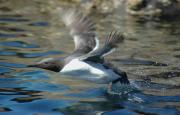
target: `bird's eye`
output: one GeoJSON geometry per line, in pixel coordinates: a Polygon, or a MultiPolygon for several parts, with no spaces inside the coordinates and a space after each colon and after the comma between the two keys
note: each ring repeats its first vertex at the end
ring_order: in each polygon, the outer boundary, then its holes
{"type": "Polygon", "coordinates": [[[48,62],[44,62],[44,64],[50,64],[48,62]]]}

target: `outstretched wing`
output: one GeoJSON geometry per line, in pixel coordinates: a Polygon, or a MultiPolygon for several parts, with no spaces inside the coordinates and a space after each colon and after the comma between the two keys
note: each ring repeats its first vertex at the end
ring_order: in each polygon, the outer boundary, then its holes
{"type": "Polygon", "coordinates": [[[103,57],[113,52],[115,49],[116,48],[118,47],[118,43],[120,43],[124,41],[124,37],[123,34],[120,33],[116,31],[115,32],[111,32],[106,39],[104,46],[101,48],[91,52],[86,55],[81,57],[80,59],[84,60],[97,62],[101,62],[103,61],[103,57]]]}
{"type": "Polygon", "coordinates": [[[63,21],[68,28],[70,29],[70,35],[73,37],[75,45],[75,49],[74,53],[79,53],[84,54],[88,53],[93,50],[96,49],[97,49],[99,43],[96,37],[96,29],[94,23],[92,23],[90,19],[86,16],[82,15],[81,13],[74,9],[67,9],[62,17],[63,21]]]}
{"type": "Polygon", "coordinates": [[[111,32],[107,38],[106,37],[106,41],[103,48],[99,50],[99,54],[100,56],[104,56],[107,55],[115,50],[115,48],[117,48],[119,43],[122,43],[124,40],[124,38],[123,34],[119,33],[121,32],[114,31],[116,32],[111,32]]]}

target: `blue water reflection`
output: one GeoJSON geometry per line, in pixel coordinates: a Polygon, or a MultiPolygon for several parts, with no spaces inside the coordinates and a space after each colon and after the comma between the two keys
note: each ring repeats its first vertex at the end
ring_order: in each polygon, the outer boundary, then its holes
{"type": "Polygon", "coordinates": [[[10,72],[14,69],[0,67],[0,74],[6,73],[9,72],[10,72]]]}
{"type": "Polygon", "coordinates": [[[0,38],[10,38],[21,37],[25,37],[27,35],[23,34],[12,34],[0,33],[0,38]]]}
{"type": "Polygon", "coordinates": [[[32,82],[28,83],[24,83],[20,85],[23,87],[27,87],[25,89],[29,90],[33,90],[37,89],[41,91],[54,92],[62,92],[69,89],[68,86],[67,86],[60,84],[50,84],[46,82],[32,82]]]}
{"type": "Polygon", "coordinates": [[[0,46],[8,46],[13,47],[26,48],[38,48],[39,46],[35,44],[28,44],[24,42],[20,41],[11,41],[7,42],[0,42],[0,46]]]}
{"type": "Polygon", "coordinates": [[[13,63],[7,62],[0,62],[0,66],[9,67],[22,68],[26,67],[26,65],[24,64],[13,63]]]}

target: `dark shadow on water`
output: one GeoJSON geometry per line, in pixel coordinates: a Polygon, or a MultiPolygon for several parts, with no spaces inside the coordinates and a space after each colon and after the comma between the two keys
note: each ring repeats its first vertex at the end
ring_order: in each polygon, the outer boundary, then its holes
{"type": "Polygon", "coordinates": [[[0,27],[0,31],[1,30],[8,32],[23,32],[27,31],[27,30],[15,27],[4,27],[6,26],[2,27],[4,26],[0,27]]]}
{"type": "Polygon", "coordinates": [[[128,65],[140,65],[153,66],[168,66],[168,64],[161,63],[153,61],[140,59],[128,58],[126,59],[112,59],[112,60],[117,62],[121,64],[128,65]]]}
{"type": "Polygon", "coordinates": [[[168,72],[164,72],[157,74],[147,75],[147,77],[151,78],[155,77],[153,78],[161,78],[168,79],[178,77],[180,77],[180,72],[178,71],[172,71],[168,72]]]}
{"type": "Polygon", "coordinates": [[[50,55],[54,55],[61,54],[63,53],[60,51],[49,51],[45,52],[33,53],[22,53],[14,51],[9,51],[1,50],[0,52],[0,56],[16,56],[22,58],[29,58],[42,57],[50,55]]]}
{"type": "Polygon", "coordinates": [[[1,14],[0,17],[5,18],[22,18],[23,16],[24,15],[16,14],[1,14]]]}
{"type": "Polygon", "coordinates": [[[38,53],[17,53],[18,57],[25,58],[30,58],[41,57],[51,55],[62,54],[62,52],[60,51],[47,51],[49,52],[45,52],[41,53],[42,52],[38,53]]]}
{"type": "Polygon", "coordinates": [[[0,112],[4,112],[13,111],[9,108],[5,107],[0,107],[0,112]]]}
{"type": "Polygon", "coordinates": [[[43,99],[43,98],[36,96],[32,96],[28,97],[21,97],[12,99],[11,101],[15,101],[19,103],[22,103],[33,102],[33,101],[43,99]]]}
{"type": "Polygon", "coordinates": [[[13,17],[9,18],[2,17],[4,18],[0,17],[0,22],[26,22],[31,21],[29,19],[17,18],[11,18],[13,17]]]}
{"type": "Polygon", "coordinates": [[[0,95],[32,95],[38,93],[42,92],[41,91],[29,90],[25,90],[22,88],[0,88],[0,95]]]}
{"type": "Polygon", "coordinates": [[[42,21],[40,22],[36,22],[28,24],[28,25],[33,26],[40,26],[44,27],[45,26],[49,26],[49,23],[47,22],[42,21]]]}

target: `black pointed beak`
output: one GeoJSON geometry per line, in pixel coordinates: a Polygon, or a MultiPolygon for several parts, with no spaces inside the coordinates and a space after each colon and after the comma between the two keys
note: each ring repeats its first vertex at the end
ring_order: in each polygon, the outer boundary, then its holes
{"type": "Polygon", "coordinates": [[[27,65],[27,67],[38,67],[40,65],[38,64],[29,64],[31,65],[27,65]]]}

